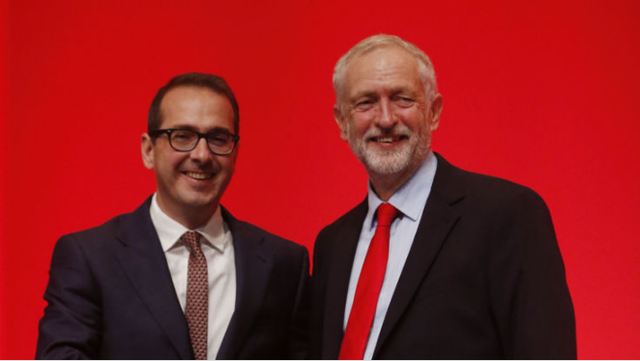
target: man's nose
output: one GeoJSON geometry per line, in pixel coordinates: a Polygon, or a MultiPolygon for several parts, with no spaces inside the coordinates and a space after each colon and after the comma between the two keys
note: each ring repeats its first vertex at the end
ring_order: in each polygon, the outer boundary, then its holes
{"type": "Polygon", "coordinates": [[[197,142],[197,143],[194,149],[190,152],[190,156],[192,159],[201,161],[205,161],[211,158],[212,154],[209,149],[208,147],[207,140],[206,138],[200,138],[197,142]]]}
{"type": "Polygon", "coordinates": [[[392,105],[389,99],[381,99],[379,103],[380,108],[379,111],[379,115],[377,121],[379,127],[384,128],[390,128],[394,126],[397,122],[393,110],[392,105]]]}

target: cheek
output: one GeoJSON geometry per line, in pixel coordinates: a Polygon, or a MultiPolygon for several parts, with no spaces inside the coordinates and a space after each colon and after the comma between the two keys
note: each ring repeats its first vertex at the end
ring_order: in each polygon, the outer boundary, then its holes
{"type": "Polygon", "coordinates": [[[172,172],[179,167],[180,163],[185,159],[185,155],[181,153],[175,152],[170,153],[164,153],[154,158],[155,166],[156,170],[162,170],[166,173],[172,172]]]}
{"type": "Polygon", "coordinates": [[[228,161],[227,163],[223,165],[224,168],[229,175],[232,175],[235,171],[235,162],[233,161],[228,161]]]}
{"type": "Polygon", "coordinates": [[[422,129],[430,129],[430,125],[427,120],[428,118],[420,108],[415,108],[405,113],[403,119],[405,119],[405,124],[411,128],[415,130],[422,129]]]}
{"type": "Polygon", "coordinates": [[[217,159],[217,163],[218,163],[221,169],[221,171],[228,173],[230,175],[234,173],[235,169],[235,162],[237,154],[238,153],[234,153],[233,156],[224,157],[220,157],[217,159]]]}
{"type": "Polygon", "coordinates": [[[373,123],[373,119],[372,115],[367,112],[361,112],[354,114],[349,124],[350,133],[360,136],[364,134],[371,126],[373,123]]]}

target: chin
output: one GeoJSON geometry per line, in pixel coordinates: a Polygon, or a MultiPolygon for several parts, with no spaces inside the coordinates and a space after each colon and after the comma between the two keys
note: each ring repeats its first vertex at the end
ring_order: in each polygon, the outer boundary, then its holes
{"type": "Polygon", "coordinates": [[[379,160],[365,160],[364,162],[368,172],[380,175],[389,175],[401,173],[406,170],[408,166],[408,162],[404,161],[400,162],[396,162],[387,160],[379,160]]]}
{"type": "Polygon", "coordinates": [[[216,199],[219,198],[212,194],[208,194],[196,193],[190,192],[190,194],[186,194],[181,197],[185,206],[195,208],[204,208],[216,205],[216,199]]]}
{"type": "Polygon", "coordinates": [[[400,173],[407,169],[410,163],[412,157],[411,150],[407,147],[403,147],[403,148],[390,151],[371,151],[373,150],[366,151],[359,155],[358,157],[365,166],[369,172],[381,175],[388,175],[400,173]]]}
{"type": "Polygon", "coordinates": [[[390,175],[403,173],[410,169],[416,170],[424,160],[428,154],[430,149],[428,145],[419,144],[410,147],[406,147],[390,152],[366,152],[361,160],[365,165],[369,171],[379,175],[390,175]]]}

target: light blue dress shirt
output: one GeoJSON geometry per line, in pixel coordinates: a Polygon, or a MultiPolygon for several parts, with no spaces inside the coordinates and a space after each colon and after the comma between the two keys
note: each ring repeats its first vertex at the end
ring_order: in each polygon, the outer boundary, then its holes
{"type": "MultiPolygon", "coordinates": [[[[430,193],[437,166],[437,157],[430,151],[424,162],[412,177],[397,191],[391,197],[388,202],[400,212],[391,225],[390,234],[389,257],[383,283],[377,304],[376,312],[364,355],[365,360],[371,359],[392,297],[411,247],[419,225],[425,205],[430,193]]],[[[358,281],[368,248],[377,226],[376,213],[378,207],[383,201],[375,194],[369,182],[368,193],[368,211],[363,224],[356,251],[348,290],[344,321],[344,328],[346,329],[358,281]]]]}

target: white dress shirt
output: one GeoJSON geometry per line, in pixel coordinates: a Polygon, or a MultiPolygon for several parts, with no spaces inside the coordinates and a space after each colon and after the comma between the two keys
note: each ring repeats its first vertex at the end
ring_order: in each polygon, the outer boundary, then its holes
{"type": "MultiPolygon", "coordinates": [[[[426,202],[429,196],[437,166],[437,157],[430,151],[424,162],[412,177],[397,191],[392,195],[388,202],[400,212],[391,225],[388,262],[371,329],[363,359],[368,360],[372,359],[373,353],[390,303],[418,228],[426,202]]],[[[368,198],[368,211],[364,221],[357,246],[349,284],[343,328],[346,329],[355,294],[357,284],[368,249],[377,227],[377,223],[375,215],[378,207],[383,202],[375,193],[369,183],[368,198]]]]}
{"type": "MultiPolygon", "coordinates": [[[[233,242],[231,233],[222,218],[219,206],[211,218],[204,226],[191,230],[198,232],[201,236],[201,247],[207,261],[209,294],[208,319],[208,336],[207,359],[215,359],[235,309],[236,289],[236,274],[233,242]]],[[[161,210],[157,202],[157,194],[153,195],[150,210],[151,219],[161,243],[181,307],[184,313],[186,303],[187,281],[189,251],[179,238],[189,229],[172,219],[161,210]]]]}

